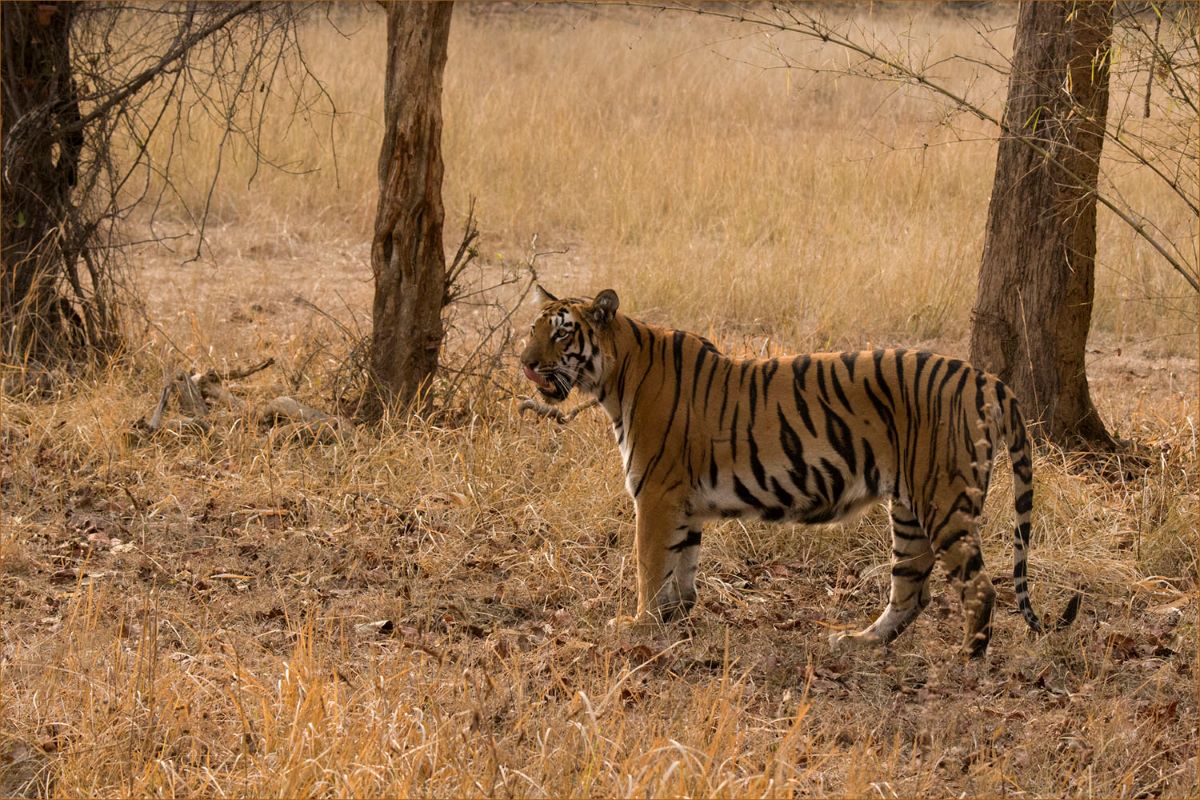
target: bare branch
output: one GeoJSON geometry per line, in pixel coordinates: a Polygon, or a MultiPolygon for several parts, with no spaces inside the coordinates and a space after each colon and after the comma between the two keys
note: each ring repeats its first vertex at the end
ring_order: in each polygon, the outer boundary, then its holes
{"type": "Polygon", "coordinates": [[[551,419],[561,425],[569,424],[578,414],[599,404],[598,400],[594,399],[578,406],[569,412],[565,412],[532,398],[526,398],[518,406],[519,413],[523,416],[526,411],[530,411],[539,416],[551,419]]]}
{"type": "MultiPolygon", "coordinates": [[[[199,30],[181,39],[163,55],[155,65],[145,70],[101,102],[90,112],[75,122],[62,128],[64,132],[82,129],[93,122],[105,116],[114,108],[141,90],[145,86],[165,72],[176,62],[183,58],[198,44],[236,19],[254,10],[260,4],[254,3],[246,3],[237,6],[199,30]]],[[[184,24],[184,29],[190,28],[191,22],[194,15],[194,4],[190,4],[184,24]]],[[[96,101],[97,97],[83,97],[83,101],[96,101]]]]}

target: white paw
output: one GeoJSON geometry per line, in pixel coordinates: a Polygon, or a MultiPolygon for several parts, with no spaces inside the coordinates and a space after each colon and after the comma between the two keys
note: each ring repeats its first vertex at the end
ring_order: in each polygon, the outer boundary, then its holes
{"type": "Polygon", "coordinates": [[[841,652],[846,650],[878,645],[882,643],[878,635],[870,631],[864,632],[839,631],[830,634],[829,639],[831,650],[835,652],[841,652]]]}
{"type": "Polygon", "coordinates": [[[830,649],[835,652],[843,651],[849,647],[847,640],[851,638],[852,634],[846,631],[837,631],[830,634],[828,638],[830,649]]]}
{"type": "Polygon", "coordinates": [[[608,628],[616,630],[627,630],[633,632],[640,632],[657,627],[658,624],[651,615],[644,613],[636,616],[624,615],[616,616],[607,620],[606,625],[608,628]]]}

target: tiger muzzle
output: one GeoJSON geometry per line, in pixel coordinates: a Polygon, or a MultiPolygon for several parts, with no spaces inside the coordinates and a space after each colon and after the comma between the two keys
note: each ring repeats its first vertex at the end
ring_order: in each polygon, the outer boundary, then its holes
{"type": "Polygon", "coordinates": [[[563,385],[563,381],[549,378],[526,361],[522,366],[524,376],[534,384],[542,396],[553,401],[560,401],[565,400],[570,388],[563,385]]]}

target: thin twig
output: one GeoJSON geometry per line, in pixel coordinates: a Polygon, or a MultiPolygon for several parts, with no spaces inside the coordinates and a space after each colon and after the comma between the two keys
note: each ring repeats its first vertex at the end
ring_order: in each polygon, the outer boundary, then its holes
{"type": "Polygon", "coordinates": [[[1157,48],[1161,25],[1161,13],[1156,13],[1156,18],[1153,42],[1154,46],[1151,51],[1148,68],[1146,87],[1144,95],[1144,109],[1143,118],[1149,118],[1151,113],[1151,97],[1153,84],[1155,63],[1157,54],[1155,48],[1157,48]]]}
{"type": "Polygon", "coordinates": [[[569,424],[578,414],[599,404],[599,400],[593,399],[575,408],[569,412],[564,412],[559,409],[532,398],[526,398],[519,404],[518,411],[522,417],[526,411],[530,411],[541,417],[552,419],[561,425],[569,424]]]}
{"type": "Polygon", "coordinates": [[[221,372],[210,370],[203,374],[200,379],[211,382],[224,382],[243,379],[268,368],[275,364],[275,357],[270,357],[253,366],[246,368],[229,370],[221,372]]]}

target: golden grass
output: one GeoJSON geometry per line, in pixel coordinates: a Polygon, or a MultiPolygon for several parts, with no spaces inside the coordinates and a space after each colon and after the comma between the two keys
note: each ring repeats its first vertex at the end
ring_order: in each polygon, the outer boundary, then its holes
{"type": "MultiPolygon", "coordinates": [[[[1112,485],[1050,453],[1039,458],[1036,541],[1031,572],[1037,605],[1052,614],[1075,588],[1086,594],[1083,616],[1070,632],[1030,641],[1016,614],[1007,571],[1011,493],[1006,479],[997,479],[984,536],[1001,597],[993,653],[983,665],[957,663],[958,611],[942,585],[933,608],[889,651],[833,656],[824,643],[829,627],[865,623],[885,600],[888,545],[882,515],[833,529],[723,523],[707,536],[701,602],[690,637],[614,634],[603,622],[633,603],[628,548],[631,517],[605,425],[593,414],[565,429],[520,421],[504,403],[461,427],[388,426],[349,445],[309,449],[227,423],[208,439],[127,448],[122,427],[152,401],[137,375],[112,375],[52,405],[9,400],[6,411],[3,564],[6,615],[0,719],[6,743],[36,748],[58,794],[620,795],[757,795],[898,793],[1189,794],[1195,787],[1195,709],[1191,655],[1195,651],[1196,495],[1178,493],[1196,467],[1187,431],[1169,435],[1163,463],[1112,485]],[[388,619],[383,633],[359,626],[388,619]]],[[[267,383],[247,390],[252,398],[276,391],[267,383]]]]}
{"type": "MultiPolygon", "coordinates": [[[[1142,305],[1138,291],[1169,294],[1174,284],[1106,219],[1107,260],[1141,264],[1144,285],[1105,271],[1090,376],[1103,415],[1154,457],[1100,472],[1063,453],[1038,454],[1031,580],[1036,608],[1051,616],[1079,589],[1085,606],[1073,629],[1033,641],[1016,612],[1008,570],[1012,497],[1007,475],[996,478],[983,531],[985,556],[999,593],[995,640],[984,664],[957,661],[958,608],[940,577],[929,611],[888,651],[833,655],[825,642],[829,628],[869,623],[887,598],[888,536],[883,513],[828,528],[723,523],[707,531],[694,626],[639,637],[604,626],[633,605],[632,516],[610,432],[596,411],[564,428],[517,418],[507,377],[449,422],[390,420],[344,444],[308,448],[224,416],[212,436],[131,446],[123,431],[155,403],[162,365],[224,366],[274,354],[281,364],[238,390],[255,401],[291,391],[320,406],[345,343],[331,323],[293,299],[307,297],[345,322],[361,321],[370,296],[365,238],[372,215],[382,36],[371,16],[348,48],[312,29],[310,55],[345,110],[363,114],[338,123],[341,188],[334,186],[325,155],[301,126],[278,147],[326,168],[302,181],[263,171],[248,190],[238,164],[223,183],[210,253],[197,265],[147,249],[131,265],[145,292],[149,321],[128,361],[48,399],[4,396],[0,449],[0,796],[28,784],[56,795],[845,796],[978,795],[1196,796],[1196,363],[1146,340],[1185,329],[1189,319],[1142,305]]],[[[930,148],[923,157],[873,144],[869,132],[917,141],[928,129],[927,106],[904,98],[862,121],[884,90],[855,82],[804,82],[713,56],[707,45],[729,31],[690,18],[523,11],[456,17],[447,80],[447,192],[452,219],[478,194],[489,268],[515,257],[534,230],[542,247],[573,246],[539,264],[549,286],[588,291],[611,282],[629,307],[670,322],[715,330],[735,350],[924,341],[961,352],[994,152],[986,143],[930,148]]],[[[948,48],[966,40],[953,19],[920,13],[948,48]]],[[[195,186],[203,186],[204,147],[184,161],[195,186]]],[[[753,43],[718,45],[746,55],[753,43]]]]}
{"type": "MultiPolygon", "coordinates": [[[[963,335],[974,293],[995,156],[994,130],[959,116],[943,125],[944,109],[920,93],[865,80],[778,69],[770,46],[803,63],[828,67],[845,63],[842,54],[781,35],[766,40],[752,28],[697,17],[596,10],[516,10],[510,13],[461,13],[454,19],[445,85],[445,191],[450,229],[456,231],[470,196],[476,196],[486,244],[500,253],[525,244],[534,232],[584,252],[590,268],[581,288],[612,284],[634,308],[695,328],[730,325],[770,333],[812,348],[963,335]]],[[[268,119],[269,155],[277,162],[316,171],[302,176],[254,168],[246,149],[234,147],[215,210],[222,221],[255,223],[281,235],[317,224],[321,238],[363,238],[373,220],[385,53],[382,20],[368,13],[341,21],[354,35],[349,43],[314,25],[304,38],[309,61],[324,80],[339,112],[330,146],[330,119],[314,113],[299,121],[281,113],[268,119]]],[[[1159,340],[1167,350],[1191,349],[1185,335],[1197,325],[1194,303],[1182,281],[1114,215],[1101,210],[1095,328],[1132,341],[1159,340]]],[[[913,49],[987,57],[983,42],[959,16],[922,7],[856,19],[866,31],[893,45],[911,27],[913,49]]],[[[1196,220],[1146,173],[1109,163],[1119,189],[1187,252],[1196,250],[1196,220]]],[[[191,205],[201,206],[221,130],[196,124],[180,177],[191,205]]],[[[972,95],[997,114],[1005,91],[1003,78],[959,64],[938,71],[951,86],[973,85],[972,95]]],[[[1002,53],[1011,48],[1005,13],[995,15],[993,40],[1002,53]]],[[[1123,81],[1114,89],[1113,114],[1125,108],[1123,81]]],[[[1146,122],[1126,118],[1127,133],[1146,122]]],[[[292,103],[282,92],[278,111],[292,103]]]]}

